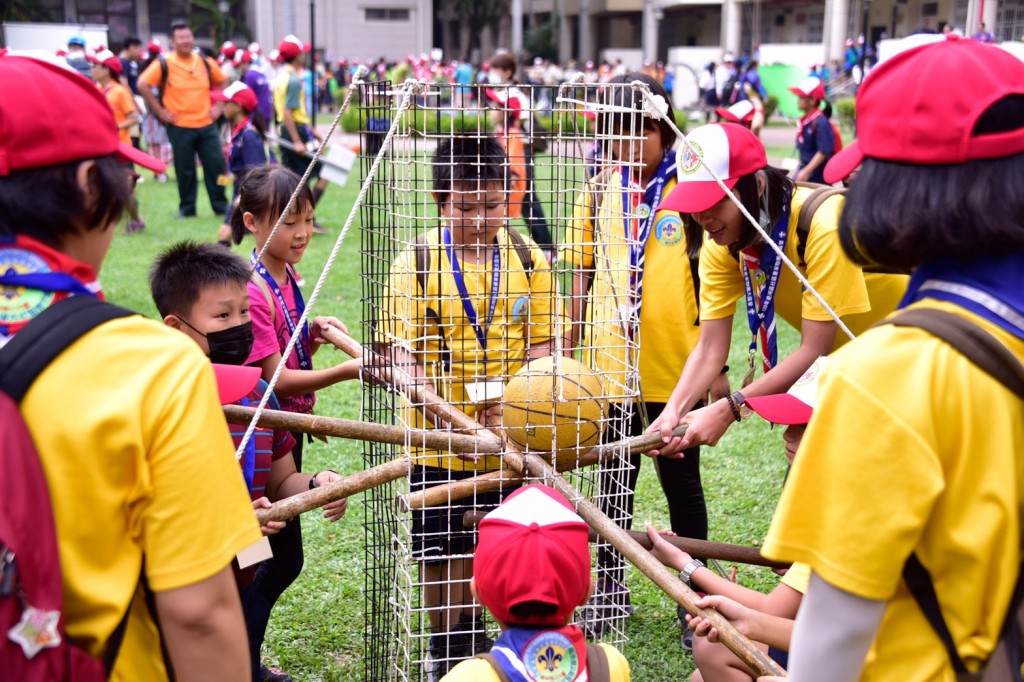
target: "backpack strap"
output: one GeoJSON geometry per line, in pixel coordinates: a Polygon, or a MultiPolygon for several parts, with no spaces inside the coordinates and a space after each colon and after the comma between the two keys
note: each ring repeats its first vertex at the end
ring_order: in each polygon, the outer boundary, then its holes
{"type": "Polygon", "coordinates": [[[105,302],[91,296],[79,295],[69,297],[49,307],[30,322],[5,345],[0,353],[0,388],[19,404],[40,373],[58,356],[78,339],[94,328],[108,321],[136,314],[130,311],[105,302]]]}
{"type": "Polygon", "coordinates": [[[805,255],[806,246],[813,217],[822,204],[833,196],[845,194],[846,189],[812,183],[800,183],[796,186],[812,189],[811,194],[804,200],[798,215],[796,231],[798,239],[797,251],[800,267],[806,268],[805,255]]]}
{"type": "Polygon", "coordinates": [[[528,288],[532,277],[534,266],[532,250],[523,235],[517,229],[507,229],[510,239],[522,266],[527,280],[528,288]]]}
{"type": "MultiPolygon", "coordinates": [[[[960,316],[941,310],[925,308],[916,308],[901,312],[891,319],[878,323],[923,329],[951,346],[974,364],[997,380],[1024,400],[1024,367],[1010,351],[986,330],[960,316]]],[[[916,555],[912,553],[904,564],[903,577],[908,589],[924,615],[943,644],[952,665],[958,675],[970,675],[958,652],[941,610],[931,577],[916,555]]],[[[1018,575],[997,648],[990,660],[995,661],[1001,649],[1004,655],[998,656],[998,664],[1008,666],[1015,676],[1000,679],[1020,679],[1021,648],[1021,610],[1024,603],[1024,570],[1019,570],[1018,575]]]]}
{"type": "Polygon", "coordinates": [[[594,643],[587,643],[587,658],[586,663],[589,682],[610,682],[611,675],[609,662],[606,652],[600,644],[594,643]]]}
{"type": "MultiPolygon", "coordinates": [[[[168,79],[168,66],[165,55],[161,54],[157,57],[159,62],[161,73],[161,78],[158,90],[158,100],[162,107],[168,79]]],[[[213,90],[212,71],[210,64],[207,57],[199,55],[205,68],[208,78],[208,86],[211,91],[213,90]]]]}
{"type": "Polygon", "coordinates": [[[475,658],[484,660],[488,662],[494,671],[500,682],[510,682],[509,678],[501,667],[498,661],[494,655],[490,653],[481,653],[473,657],[475,658]]]}

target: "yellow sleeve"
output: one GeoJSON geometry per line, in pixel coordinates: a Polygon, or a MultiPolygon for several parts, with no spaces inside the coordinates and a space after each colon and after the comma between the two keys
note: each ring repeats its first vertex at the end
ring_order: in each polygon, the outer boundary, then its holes
{"type": "MultiPolygon", "coordinates": [[[[867,312],[872,309],[863,272],[843,252],[838,233],[838,224],[844,198],[836,196],[829,199],[819,207],[812,219],[805,249],[806,277],[814,288],[837,314],[841,316],[867,312]]],[[[833,319],[810,291],[804,291],[802,298],[801,318],[814,321],[829,321],[833,319]]]]}
{"type": "Polygon", "coordinates": [[[716,320],[730,317],[735,314],[736,302],[745,296],[743,280],[739,262],[730,255],[727,247],[720,246],[705,238],[701,248],[699,263],[700,293],[700,320],[716,320]]]}
{"type": "Polygon", "coordinates": [[[567,227],[563,246],[560,250],[560,257],[573,265],[588,268],[592,267],[594,248],[593,243],[594,233],[594,185],[589,181],[577,197],[573,212],[573,216],[567,227]]]}
{"type": "Polygon", "coordinates": [[[802,594],[806,594],[808,588],[811,575],[811,568],[806,564],[798,562],[792,564],[785,574],[781,579],[781,583],[802,594]]]}
{"type": "Polygon", "coordinates": [[[536,245],[532,243],[531,248],[534,264],[530,282],[530,307],[526,341],[527,347],[552,340],[555,334],[556,316],[562,314],[561,305],[555,300],[554,280],[549,264],[543,253],[536,245]]]}
{"type": "Polygon", "coordinates": [[[483,659],[471,658],[462,661],[449,671],[445,676],[441,678],[441,682],[499,682],[499,678],[490,663],[483,659]]]}
{"type": "Polygon", "coordinates": [[[599,643],[599,646],[605,651],[608,661],[611,682],[629,682],[631,678],[631,670],[627,659],[615,648],[609,644],[599,643]]]}
{"type": "Polygon", "coordinates": [[[425,319],[425,306],[416,271],[415,254],[413,247],[397,255],[393,263],[382,298],[382,310],[376,328],[377,342],[384,344],[397,344],[414,352],[417,346],[416,341],[423,334],[422,323],[425,319]]]}
{"type": "Polygon", "coordinates": [[[142,484],[150,487],[146,506],[140,515],[146,575],[152,589],[159,592],[179,588],[202,581],[226,567],[240,550],[260,539],[261,535],[243,478],[239,476],[239,465],[234,456],[235,451],[221,407],[211,366],[197,351],[168,363],[161,375],[162,381],[142,396],[142,426],[147,440],[149,469],[142,484]]]}

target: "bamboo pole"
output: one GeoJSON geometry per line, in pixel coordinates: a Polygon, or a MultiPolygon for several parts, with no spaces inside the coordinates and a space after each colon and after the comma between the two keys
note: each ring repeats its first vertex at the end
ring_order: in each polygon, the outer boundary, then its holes
{"type": "MultiPolygon", "coordinates": [[[[356,440],[369,441],[399,445],[407,445],[467,454],[500,454],[501,446],[493,439],[434,429],[409,429],[400,426],[368,423],[352,420],[265,409],[256,425],[261,427],[356,440]]],[[[246,425],[252,420],[256,410],[252,408],[226,404],[224,411],[228,423],[246,425]]]]}
{"type": "MultiPolygon", "coordinates": [[[[451,501],[467,498],[476,493],[492,492],[508,486],[524,482],[529,478],[511,470],[504,470],[492,472],[410,493],[399,497],[399,505],[404,511],[448,504],[451,501]]],[[[624,451],[630,454],[646,452],[663,444],[661,434],[653,433],[632,437],[609,443],[596,446],[576,460],[561,464],[557,468],[558,472],[595,465],[601,461],[618,455],[624,451]]],[[[672,433],[679,438],[685,434],[686,425],[679,425],[672,433]]]]}
{"type": "MultiPolygon", "coordinates": [[[[674,536],[663,536],[668,543],[694,556],[728,562],[776,568],[788,568],[791,564],[769,560],[762,556],[756,547],[724,543],[674,536]]],[[[463,515],[463,523],[466,528],[477,527],[486,513],[471,510],[463,515]]],[[[631,538],[647,550],[651,549],[653,544],[645,532],[635,531],[627,531],[631,538]]],[[[589,542],[596,542],[599,536],[594,529],[589,528],[589,542]]]]}
{"type": "Polygon", "coordinates": [[[256,514],[261,526],[268,521],[288,521],[302,513],[325,505],[329,503],[401,478],[408,475],[410,464],[409,459],[404,457],[345,477],[342,479],[284,499],[273,504],[270,508],[257,510],[256,514]]]}

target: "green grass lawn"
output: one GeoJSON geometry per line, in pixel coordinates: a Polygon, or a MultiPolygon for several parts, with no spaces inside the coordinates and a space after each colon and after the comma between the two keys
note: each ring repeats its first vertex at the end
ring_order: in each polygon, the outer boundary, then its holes
{"type": "MultiPolygon", "coordinates": [[[[365,509],[359,497],[353,499],[346,517],[334,525],[311,513],[304,520],[306,570],[276,606],[264,649],[264,661],[282,667],[299,680],[353,680],[363,678],[364,586],[365,557],[362,525],[365,509]]],[[[711,540],[757,545],[765,535],[784,475],[785,463],[780,435],[756,417],[732,428],[717,447],[703,450],[702,474],[709,508],[711,540]]],[[[147,228],[142,234],[117,235],[100,276],[108,299],[156,318],[146,279],[147,270],[157,252],[179,239],[214,240],[219,221],[212,212],[201,186],[198,218],[171,220],[178,207],[174,183],[159,184],[145,171],[145,182],[137,188],[147,228]]],[[[628,579],[636,612],[627,625],[628,644],[623,647],[637,680],[685,679],[693,667],[690,655],[680,650],[674,603],[639,573],[631,568],[628,579]]],[[[314,314],[339,316],[355,332],[361,325],[359,236],[357,219],[314,307],[314,314]]],[[[330,187],[318,212],[318,220],[333,234],[315,237],[301,265],[307,299],[359,191],[354,173],[347,187],[330,187]]],[[[346,474],[362,468],[362,444],[336,439],[326,445],[318,442],[306,449],[304,471],[330,468],[346,474]]],[[[652,464],[644,462],[637,491],[635,527],[648,522],[667,528],[668,516],[652,464]]],[[[360,415],[359,385],[351,382],[319,392],[318,414],[358,419],[360,415]]],[[[736,387],[745,371],[746,321],[737,317],[730,377],[736,387]]],[[[743,585],[769,590],[777,580],[767,569],[739,566],[738,579],[743,585]]],[[[780,321],[780,350],[784,354],[794,349],[799,335],[780,321]]],[[[324,348],[315,359],[318,367],[346,359],[341,353],[324,348]]],[[[253,246],[251,239],[235,249],[246,257],[253,246]]]]}

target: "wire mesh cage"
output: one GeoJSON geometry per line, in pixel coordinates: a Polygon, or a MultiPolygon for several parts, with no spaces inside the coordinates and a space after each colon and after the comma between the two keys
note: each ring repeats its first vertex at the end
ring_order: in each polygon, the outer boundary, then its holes
{"type": "MultiPolygon", "coordinates": [[[[375,352],[365,362],[388,370],[416,392],[378,383],[365,386],[362,408],[365,421],[450,433],[449,448],[429,449],[411,435],[404,447],[365,443],[364,463],[371,467],[407,454],[415,465],[410,477],[366,493],[366,678],[374,680],[437,680],[460,660],[488,650],[499,629],[469,592],[475,529],[464,527],[464,512],[491,510],[522,481],[495,450],[491,433],[518,450],[539,454],[620,526],[628,523],[632,508],[629,457],[605,457],[596,467],[586,456],[598,442],[617,443],[635,434],[634,407],[641,404],[639,345],[644,239],[656,207],[644,204],[643,171],[663,157],[649,142],[653,99],[636,84],[564,85],[557,89],[502,85],[471,87],[444,84],[418,85],[414,104],[397,117],[397,103],[409,87],[378,82],[359,85],[362,177],[381,156],[360,208],[364,340],[375,352]],[[452,405],[467,418],[464,422],[439,416],[434,402],[452,405]]],[[[589,636],[622,645],[628,605],[621,556],[598,539],[594,566],[598,594],[577,618],[589,636]]]]}

